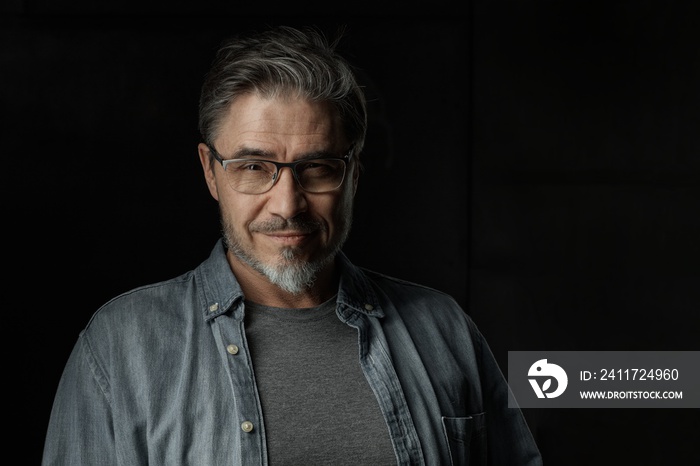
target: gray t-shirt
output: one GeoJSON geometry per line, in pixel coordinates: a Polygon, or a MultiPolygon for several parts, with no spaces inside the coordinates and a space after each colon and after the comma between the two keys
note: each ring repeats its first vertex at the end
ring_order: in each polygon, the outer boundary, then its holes
{"type": "Polygon", "coordinates": [[[263,411],[270,465],[395,465],[396,461],[387,426],[376,399],[360,367],[357,330],[340,322],[335,313],[336,297],[317,307],[300,309],[273,308],[246,301],[246,332],[263,411]]]}

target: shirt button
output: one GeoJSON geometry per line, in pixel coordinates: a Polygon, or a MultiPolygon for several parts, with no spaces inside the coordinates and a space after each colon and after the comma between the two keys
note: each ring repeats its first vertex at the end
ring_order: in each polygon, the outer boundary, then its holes
{"type": "Polygon", "coordinates": [[[365,309],[369,311],[373,310],[374,307],[370,304],[365,304],[365,309]]]}
{"type": "Polygon", "coordinates": [[[233,344],[229,344],[226,348],[228,353],[235,355],[239,352],[239,347],[233,344]]]}
{"type": "Polygon", "coordinates": [[[219,304],[217,303],[213,303],[215,304],[211,304],[208,309],[210,313],[211,312],[216,312],[218,310],[219,304]]]}
{"type": "Polygon", "coordinates": [[[252,422],[249,421],[245,421],[241,424],[241,428],[244,432],[248,433],[252,431],[254,427],[252,422]]]}

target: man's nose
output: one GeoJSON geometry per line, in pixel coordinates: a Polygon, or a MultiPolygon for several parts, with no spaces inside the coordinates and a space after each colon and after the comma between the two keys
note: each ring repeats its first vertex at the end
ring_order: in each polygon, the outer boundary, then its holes
{"type": "Polygon", "coordinates": [[[269,212],[286,219],[290,219],[307,210],[308,206],[304,190],[298,184],[290,167],[283,167],[278,171],[276,182],[268,193],[269,198],[267,205],[269,212]]]}

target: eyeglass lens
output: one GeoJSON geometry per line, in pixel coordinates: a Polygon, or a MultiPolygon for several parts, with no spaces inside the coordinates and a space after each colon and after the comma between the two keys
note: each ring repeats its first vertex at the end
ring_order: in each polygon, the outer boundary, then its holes
{"type": "MultiPolygon", "coordinates": [[[[226,165],[226,172],[233,189],[242,193],[257,194],[265,192],[271,188],[279,174],[277,166],[271,162],[256,160],[234,160],[226,165]]],[[[335,190],[342,184],[345,173],[345,161],[338,159],[311,159],[298,162],[294,167],[296,178],[301,188],[309,192],[317,193],[335,190]]]]}

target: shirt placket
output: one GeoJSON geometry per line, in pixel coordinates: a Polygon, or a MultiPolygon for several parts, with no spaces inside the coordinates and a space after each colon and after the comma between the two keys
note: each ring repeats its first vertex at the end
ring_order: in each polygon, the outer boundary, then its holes
{"type": "Polygon", "coordinates": [[[241,303],[240,308],[231,313],[221,314],[212,320],[212,329],[227,371],[230,381],[238,425],[228,426],[222,426],[222,428],[232,429],[234,435],[238,435],[240,448],[240,457],[243,465],[268,465],[264,426],[261,405],[253,371],[252,361],[246,340],[242,315],[243,311],[241,303]]]}
{"type": "Polygon", "coordinates": [[[339,315],[345,316],[344,321],[349,325],[356,328],[359,333],[360,364],[370,386],[374,392],[389,429],[391,439],[400,466],[412,466],[425,464],[417,432],[413,423],[406,400],[400,385],[398,377],[394,369],[380,328],[372,328],[371,318],[349,308],[340,309],[339,315]]]}

